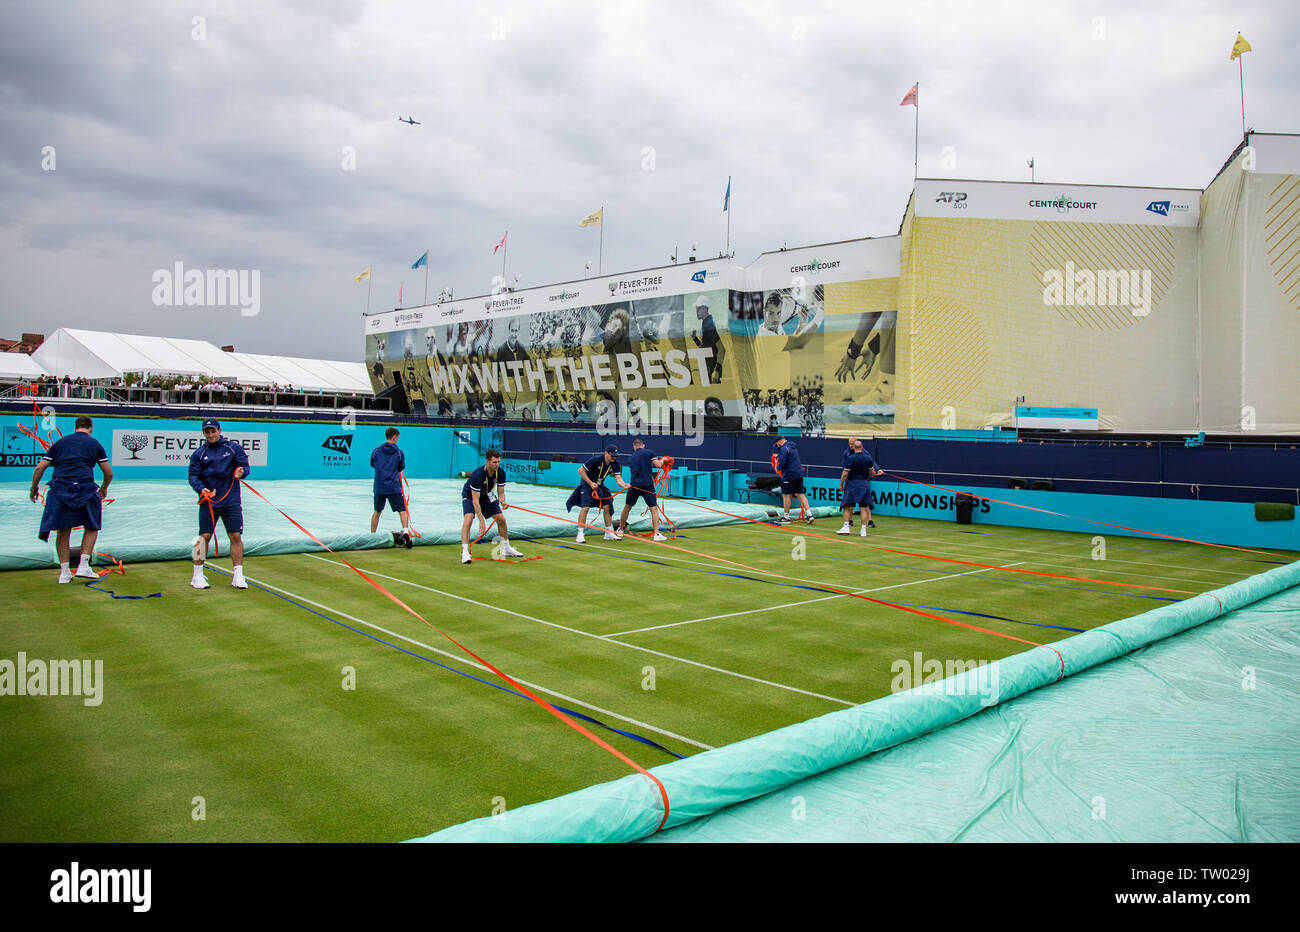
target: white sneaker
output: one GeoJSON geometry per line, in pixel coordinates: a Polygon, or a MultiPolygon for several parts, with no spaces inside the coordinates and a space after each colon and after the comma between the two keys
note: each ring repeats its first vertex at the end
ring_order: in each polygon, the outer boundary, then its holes
{"type": "Polygon", "coordinates": [[[660,533],[655,533],[652,539],[655,541],[663,541],[668,540],[666,536],[660,533]]]}
{"type": "Polygon", "coordinates": [[[575,541],[576,543],[581,544],[585,543],[585,539],[584,532],[580,530],[577,534],[575,541]]]}
{"type": "Polygon", "coordinates": [[[511,557],[523,557],[523,554],[512,546],[505,546],[502,551],[504,555],[511,557]]]}
{"type": "Polygon", "coordinates": [[[804,520],[807,523],[811,524],[815,522],[815,517],[810,512],[804,520]]]}
{"type": "Polygon", "coordinates": [[[851,534],[851,527],[847,522],[835,533],[845,535],[851,534]]]}
{"type": "Polygon", "coordinates": [[[468,564],[472,562],[472,558],[469,550],[463,547],[462,554],[462,564],[468,564]]]}
{"type": "Polygon", "coordinates": [[[860,531],[860,537],[867,537],[867,527],[863,526],[860,531]]]}
{"type": "Polygon", "coordinates": [[[206,589],[211,587],[204,575],[197,575],[192,578],[190,585],[194,588],[199,589],[206,589]]]}
{"type": "Polygon", "coordinates": [[[607,541],[615,541],[619,539],[613,532],[605,531],[603,539],[607,541]]]}
{"type": "Polygon", "coordinates": [[[781,516],[781,520],[785,522],[791,522],[791,517],[789,513],[786,513],[781,516]]]}
{"type": "Polygon", "coordinates": [[[243,576],[242,573],[237,573],[232,576],[232,581],[231,583],[232,587],[239,589],[247,589],[248,585],[243,576]]]}
{"type": "Polygon", "coordinates": [[[79,566],[77,570],[73,575],[77,577],[95,579],[99,578],[97,573],[91,568],[89,564],[84,564],[79,566]]]}
{"type": "Polygon", "coordinates": [[[66,584],[70,583],[72,579],[72,575],[71,571],[61,571],[58,580],[58,584],[66,584]]]}

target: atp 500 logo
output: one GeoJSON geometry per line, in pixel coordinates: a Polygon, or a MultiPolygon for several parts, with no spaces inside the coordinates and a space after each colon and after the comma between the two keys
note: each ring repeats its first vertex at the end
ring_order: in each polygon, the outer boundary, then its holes
{"type": "Polygon", "coordinates": [[[968,205],[966,202],[968,197],[968,192],[960,192],[946,191],[940,193],[935,199],[935,203],[943,203],[951,205],[955,209],[967,209],[968,205]]]}

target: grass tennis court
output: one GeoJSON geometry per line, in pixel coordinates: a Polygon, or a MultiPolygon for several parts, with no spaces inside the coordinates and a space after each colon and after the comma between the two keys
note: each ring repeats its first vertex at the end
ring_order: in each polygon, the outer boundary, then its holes
{"type": "MultiPolygon", "coordinates": [[[[211,591],[192,591],[185,563],[140,563],[97,584],[124,596],[162,592],[162,598],[119,600],[83,585],[55,586],[52,570],[5,572],[4,659],[102,658],[103,704],[88,709],[79,697],[5,697],[0,706],[5,751],[0,776],[0,831],[5,841],[387,841],[403,839],[626,775],[628,767],[530,701],[459,674],[499,683],[437,633],[393,604],[327,553],[248,558],[249,591],[235,591],[217,569],[229,566],[225,556],[210,563],[211,591]]],[[[352,552],[346,557],[455,638],[551,701],[686,756],[888,694],[902,661],[992,661],[1030,646],[989,632],[1044,643],[1241,579],[1292,559],[1162,541],[1107,536],[1106,560],[1094,560],[1094,536],[883,517],[869,538],[837,537],[838,517],[795,528],[751,524],[683,530],[671,549],[642,540],[513,540],[533,561],[460,564],[458,545],[352,552]],[[1159,588],[1136,588],[1010,572],[869,549],[869,545],[994,566],[1159,588]],[[825,590],[828,586],[912,606],[980,631],[825,590]]],[[[647,769],[673,759],[667,751],[592,725],[587,726],[647,769]]]]}

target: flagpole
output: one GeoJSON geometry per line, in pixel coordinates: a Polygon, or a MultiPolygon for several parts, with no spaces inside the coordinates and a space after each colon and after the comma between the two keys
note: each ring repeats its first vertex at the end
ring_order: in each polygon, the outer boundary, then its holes
{"type": "Polygon", "coordinates": [[[1243,64],[1244,58],[1244,53],[1238,55],[1239,71],[1239,85],[1241,97],[1242,127],[1243,141],[1246,137],[1246,124],[1244,106],[1244,68],[1243,64]]]}
{"type": "Polygon", "coordinates": [[[732,179],[730,175],[728,179],[727,196],[727,224],[726,247],[726,255],[730,257],[730,191],[732,179]]]}
{"type": "Polygon", "coordinates": [[[508,255],[508,228],[503,237],[503,255],[502,280],[503,288],[505,287],[506,279],[506,259],[508,255]]]}
{"type": "Polygon", "coordinates": [[[919,81],[916,85],[917,91],[917,97],[914,109],[914,182],[918,176],[917,157],[919,142],[919,81]]]}
{"type": "Polygon", "coordinates": [[[427,292],[429,265],[427,257],[428,251],[426,249],[425,260],[425,268],[426,270],[424,288],[424,305],[428,305],[427,296],[427,292]]]}
{"type": "Polygon", "coordinates": [[[604,205],[601,206],[601,219],[600,228],[601,226],[598,262],[598,276],[603,274],[603,235],[604,217],[603,215],[604,205]]]}
{"type": "Polygon", "coordinates": [[[371,290],[373,279],[373,264],[369,265],[370,273],[367,277],[367,283],[368,287],[367,294],[367,314],[369,314],[371,290]]]}

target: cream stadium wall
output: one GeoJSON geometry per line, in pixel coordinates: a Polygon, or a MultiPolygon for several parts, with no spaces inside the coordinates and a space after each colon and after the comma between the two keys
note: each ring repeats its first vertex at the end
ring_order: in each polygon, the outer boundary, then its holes
{"type": "Polygon", "coordinates": [[[1244,160],[1240,151],[1202,195],[1202,223],[1199,266],[1201,355],[1200,364],[1201,429],[1227,431],[1240,430],[1245,391],[1243,379],[1242,281],[1244,230],[1241,224],[1241,204],[1250,176],[1243,168],[1244,160]]]}
{"type": "Polygon", "coordinates": [[[1248,139],[1255,156],[1255,168],[1248,176],[1243,224],[1246,231],[1246,282],[1242,291],[1245,331],[1244,405],[1256,431],[1300,431],[1300,137],[1253,134],[1248,139]]]}
{"type": "Polygon", "coordinates": [[[1029,404],[1099,408],[1103,426],[1126,429],[1180,429],[1197,422],[1197,243],[1198,191],[986,182],[918,180],[904,233],[900,300],[908,331],[900,346],[905,372],[898,391],[910,427],[977,428],[1008,419],[1015,396],[1025,395],[1029,404]]]}
{"type": "Polygon", "coordinates": [[[1300,431],[1300,136],[1252,134],[1203,194],[1200,252],[1202,351],[1202,427],[1207,430],[1300,431]]]}

